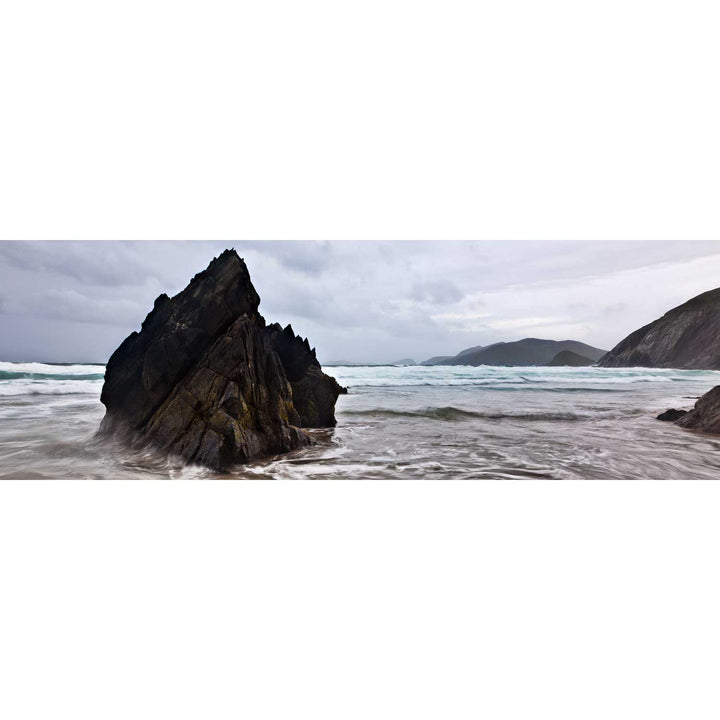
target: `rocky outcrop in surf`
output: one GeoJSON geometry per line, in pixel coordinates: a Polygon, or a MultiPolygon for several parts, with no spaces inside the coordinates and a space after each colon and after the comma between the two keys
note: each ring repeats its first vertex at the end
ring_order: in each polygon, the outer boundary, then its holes
{"type": "Polygon", "coordinates": [[[675,422],[680,418],[687,414],[687,410],[671,408],[657,415],[656,419],[662,421],[671,422],[675,422]]]}
{"type": "Polygon", "coordinates": [[[324,374],[307,340],[296,337],[291,327],[267,326],[258,311],[260,299],[253,286],[246,265],[234,250],[226,250],[173,299],[161,294],[139,331],[130,334],[108,361],[101,399],[107,410],[100,432],[125,435],[191,461],[219,470],[260,457],[286,452],[312,443],[312,436],[303,428],[335,426],[334,404],[342,389],[334,379],[324,374]]]}
{"type": "Polygon", "coordinates": [[[695,404],[694,408],[680,416],[675,422],[678,426],[711,434],[720,434],[720,386],[717,386],[712,389],[700,397],[695,404]]]}
{"type": "Polygon", "coordinates": [[[630,334],[597,363],[602,367],[646,367],[692,369],[720,369],[720,288],[702,294],[671,310],[660,318],[630,334]]]}

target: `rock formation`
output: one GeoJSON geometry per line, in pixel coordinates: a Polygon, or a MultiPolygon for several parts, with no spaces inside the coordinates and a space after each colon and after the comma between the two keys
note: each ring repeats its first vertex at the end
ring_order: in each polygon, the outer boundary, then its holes
{"type": "Polygon", "coordinates": [[[316,358],[315,350],[310,348],[308,340],[295,335],[290,324],[283,330],[279,324],[273,324],[267,328],[274,350],[280,359],[287,378],[291,386],[294,406],[299,415],[300,425],[304,427],[331,427],[335,425],[334,408],[338,395],[347,392],[346,388],[342,388],[334,378],[323,373],[320,365],[316,358]]]}
{"type": "Polygon", "coordinates": [[[713,434],[720,434],[720,386],[716,386],[698,399],[693,409],[679,417],[675,422],[678,426],[713,434]]]}
{"type": "Polygon", "coordinates": [[[660,318],[630,334],[597,363],[602,367],[647,367],[693,369],[720,369],[720,288],[702,294],[671,310],[660,318]]]}
{"type": "Polygon", "coordinates": [[[671,408],[658,415],[656,419],[661,421],[674,422],[685,415],[686,415],[688,411],[680,409],[671,408]]]}
{"type": "Polygon", "coordinates": [[[100,432],[126,435],[183,458],[219,470],[260,457],[285,452],[310,444],[313,438],[302,428],[335,426],[334,407],[338,395],[345,390],[332,378],[324,374],[308,341],[295,336],[291,327],[267,326],[258,311],[260,299],[251,282],[247,267],[234,250],[226,250],[175,297],[159,296],[139,331],[130,334],[108,361],[101,399],[107,410],[100,432]]]}

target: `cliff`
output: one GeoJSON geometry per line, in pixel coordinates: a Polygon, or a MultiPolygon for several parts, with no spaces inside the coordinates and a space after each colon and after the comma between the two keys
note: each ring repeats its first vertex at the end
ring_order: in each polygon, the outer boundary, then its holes
{"type": "Polygon", "coordinates": [[[107,409],[100,432],[118,434],[148,443],[167,452],[218,470],[264,456],[286,452],[311,443],[313,438],[302,428],[335,426],[334,403],[342,389],[334,379],[324,374],[307,340],[296,337],[290,326],[282,330],[278,324],[267,327],[258,310],[260,299],[253,286],[246,265],[233,250],[226,250],[175,297],[159,296],[139,331],[131,333],[108,360],[101,400],[107,409]]]}
{"type": "Polygon", "coordinates": [[[630,334],[609,352],[598,364],[603,367],[647,367],[693,369],[720,369],[720,288],[702,294],[671,310],[660,318],[630,334]]]}

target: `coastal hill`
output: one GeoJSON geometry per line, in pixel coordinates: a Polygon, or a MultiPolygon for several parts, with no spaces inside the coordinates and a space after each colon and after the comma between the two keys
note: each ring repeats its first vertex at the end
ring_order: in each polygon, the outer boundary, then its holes
{"type": "Polygon", "coordinates": [[[660,318],[630,334],[609,352],[598,364],[602,367],[645,367],[720,370],[720,288],[704,293],[669,311],[660,318]]]}
{"type": "Polygon", "coordinates": [[[477,345],[479,346],[474,346],[461,351],[454,357],[459,358],[475,354],[485,349],[488,346],[477,345]]]}
{"type": "Polygon", "coordinates": [[[547,364],[550,366],[568,366],[575,367],[590,366],[595,364],[595,361],[589,358],[568,350],[562,350],[547,364]]]}
{"type": "MultiPolygon", "coordinates": [[[[607,351],[576,341],[570,340],[560,341],[531,338],[526,338],[520,341],[510,342],[501,342],[486,346],[479,346],[464,350],[452,357],[442,359],[432,364],[441,365],[466,365],[477,366],[481,365],[498,366],[545,366],[551,364],[560,352],[567,351],[590,361],[589,364],[596,363],[607,351]]],[[[429,360],[422,364],[430,364],[429,360]]]]}
{"type": "Polygon", "coordinates": [[[420,365],[425,366],[429,366],[441,364],[441,362],[447,360],[452,359],[452,356],[434,356],[420,363],[420,365]]]}
{"type": "Polygon", "coordinates": [[[131,332],[107,362],[101,401],[107,409],[99,432],[135,443],[148,444],[189,461],[219,470],[260,457],[277,454],[312,444],[312,436],[302,428],[335,426],[334,405],[342,389],[334,379],[324,374],[307,339],[297,337],[290,326],[268,325],[258,311],[260,299],[253,286],[246,265],[234,250],[226,250],[173,298],[160,294],[138,332],[131,332]]]}

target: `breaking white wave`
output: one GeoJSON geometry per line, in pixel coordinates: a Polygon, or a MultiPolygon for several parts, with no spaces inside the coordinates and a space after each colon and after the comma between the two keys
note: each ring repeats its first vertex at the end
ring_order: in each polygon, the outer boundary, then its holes
{"type": "Polygon", "coordinates": [[[47,395],[94,395],[99,396],[104,378],[105,366],[92,364],[52,364],[33,362],[22,363],[0,362],[0,397],[13,397],[47,395]]]}
{"type": "Polygon", "coordinates": [[[99,364],[51,364],[35,362],[10,362],[0,361],[0,379],[4,373],[17,374],[23,374],[39,376],[57,376],[98,375],[103,376],[105,371],[105,365],[99,364]]]}
{"type": "Polygon", "coordinates": [[[31,395],[63,395],[86,394],[95,395],[99,397],[102,386],[102,379],[91,380],[83,379],[74,380],[62,379],[31,379],[27,378],[11,379],[0,379],[0,397],[31,395]]]}
{"type": "Polygon", "coordinates": [[[592,386],[600,387],[643,383],[664,383],[693,381],[720,377],[720,373],[714,371],[636,368],[559,367],[433,366],[396,367],[392,366],[335,366],[324,370],[336,378],[340,384],[355,387],[459,386],[464,385],[494,387],[526,387],[533,384],[545,387],[592,386]]]}

